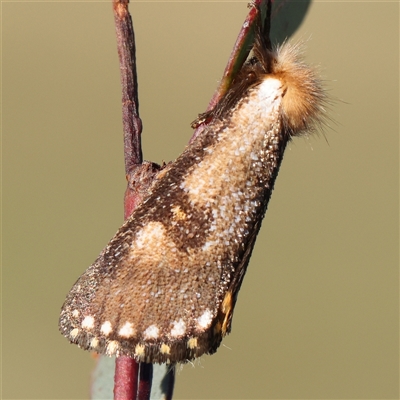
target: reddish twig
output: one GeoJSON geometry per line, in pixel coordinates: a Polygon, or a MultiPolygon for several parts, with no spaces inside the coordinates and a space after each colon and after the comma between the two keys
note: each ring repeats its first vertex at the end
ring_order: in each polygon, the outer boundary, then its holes
{"type": "MultiPolygon", "coordinates": [[[[252,47],[254,39],[254,29],[255,23],[259,15],[259,12],[264,13],[267,7],[267,0],[254,0],[250,5],[250,10],[243,24],[230,55],[222,77],[220,83],[208,105],[206,112],[211,111],[226,93],[229,89],[235,77],[238,73],[246,60],[252,47]]],[[[208,120],[207,119],[193,126],[195,130],[189,142],[191,142],[197,137],[207,124],[208,120]]]]}
{"type": "Polygon", "coordinates": [[[129,0],[113,0],[113,4],[120,68],[120,72],[122,88],[122,107],[123,119],[124,141],[124,148],[125,168],[126,174],[129,174],[132,168],[136,165],[141,164],[143,160],[140,135],[142,131],[142,122],[139,116],[139,104],[138,100],[135,50],[135,40],[132,20],[128,10],[128,6],[129,0]]]}
{"type": "MultiPolygon", "coordinates": [[[[128,181],[128,186],[125,194],[124,209],[124,217],[127,218],[140,202],[144,191],[134,185],[141,181],[143,159],[142,155],[141,140],[142,124],[139,114],[135,49],[135,40],[132,20],[128,10],[128,0],[113,0],[113,6],[119,59],[122,90],[122,106],[124,141],[124,148],[125,170],[128,181]]],[[[150,398],[150,391],[146,390],[145,396],[140,396],[142,386],[140,380],[138,386],[138,377],[139,365],[135,360],[125,356],[121,356],[116,359],[114,382],[114,400],[133,400],[138,397],[144,400],[150,398]]]]}
{"type": "Polygon", "coordinates": [[[207,110],[214,108],[214,107],[229,88],[234,78],[241,68],[251,49],[253,42],[253,32],[254,24],[257,19],[259,11],[258,7],[263,0],[255,0],[251,7],[250,11],[243,24],[230,55],[221,80],[220,84],[209,103],[207,110]]]}
{"type": "Polygon", "coordinates": [[[150,398],[152,381],[153,373],[153,365],[148,363],[140,363],[139,372],[139,381],[137,397],[138,400],[146,400],[150,398]]]}
{"type": "Polygon", "coordinates": [[[132,400],[136,399],[136,396],[138,384],[138,378],[139,364],[135,362],[131,358],[127,357],[117,357],[116,360],[115,372],[114,381],[114,400],[132,400]]]}

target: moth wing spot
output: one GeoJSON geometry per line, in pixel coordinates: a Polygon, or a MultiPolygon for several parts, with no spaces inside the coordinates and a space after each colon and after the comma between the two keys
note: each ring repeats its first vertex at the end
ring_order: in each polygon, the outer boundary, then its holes
{"type": "Polygon", "coordinates": [[[77,309],[73,310],[72,315],[72,316],[76,318],[79,317],[79,312],[77,309]]]}
{"type": "Polygon", "coordinates": [[[197,338],[190,338],[187,343],[187,348],[192,349],[196,349],[198,347],[198,343],[197,338]]]}
{"type": "Polygon", "coordinates": [[[107,346],[106,350],[106,354],[110,356],[113,356],[117,351],[119,347],[119,343],[116,341],[110,341],[107,346]]]}
{"type": "Polygon", "coordinates": [[[94,325],[94,317],[90,315],[87,315],[83,320],[81,324],[81,327],[84,329],[89,329],[87,330],[93,329],[94,325]]]}
{"type": "Polygon", "coordinates": [[[99,342],[98,338],[93,338],[90,343],[90,347],[93,349],[96,349],[99,344],[99,342]]]}
{"type": "Polygon", "coordinates": [[[186,330],[186,326],[185,322],[181,319],[178,321],[174,321],[173,324],[174,325],[171,331],[171,336],[174,337],[178,337],[184,335],[184,334],[186,330]]]}
{"type": "Polygon", "coordinates": [[[78,335],[80,330],[78,328],[74,328],[74,329],[70,331],[70,338],[73,340],[75,340],[78,335]]]}
{"type": "Polygon", "coordinates": [[[102,325],[100,331],[106,336],[108,336],[112,331],[112,326],[110,321],[105,321],[102,325]]]}
{"type": "Polygon", "coordinates": [[[172,208],[171,209],[172,212],[175,220],[185,220],[186,218],[187,217],[185,212],[181,210],[181,209],[179,205],[172,208]]]}
{"type": "Polygon", "coordinates": [[[208,309],[206,309],[206,310],[197,320],[198,328],[204,329],[208,328],[211,324],[213,315],[212,316],[212,312],[208,309]]]}
{"type": "Polygon", "coordinates": [[[141,229],[137,234],[135,243],[138,248],[157,248],[161,242],[165,239],[165,229],[163,225],[159,222],[149,222],[146,226],[141,229]]]}
{"type": "Polygon", "coordinates": [[[134,352],[135,356],[140,357],[138,358],[143,358],[145,353],[145,346],[143,345],[138,344],[135,346],[135,350],[134,352]]]}
{"type": "Polygon", "coordinates": [[[170,354],[170,350],[171,350],[170,346],[169,346],[164,343],[163,342],[160,348],[161,355],[162,354],[170,354]]]}
{"type": "Polygon", "coordinates": [[[144,331],[144,335],[146,339],[157,339],[159,335],[159,330],[157,326],[155,325],[151,325],[144,331]]]}
{"type": "Polygon", "coordinates": [[[119,335],[122,337],[126,338],[130,338],[134,336],[135,332],[134,327],[133,329],[133,324],[129,322],[126,322],[119,331],[119,335]]]}

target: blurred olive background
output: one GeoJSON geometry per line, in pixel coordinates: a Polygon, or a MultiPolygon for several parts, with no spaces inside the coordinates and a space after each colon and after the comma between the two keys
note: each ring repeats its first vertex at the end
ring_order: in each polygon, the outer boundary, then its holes
{"type": "MultiPolygon", "coordinates": [[[[329,126],[323,135],[293,140],[288,149],[235,311],[232,331],[216,354],[179,368],[175,393],[177,399],[279,398],[292,399],[393,399],[399,397],[398,229],[399,115],[399,3],[377,2],[318,2],[312,5],[295,37],[307,39],[307,61],[320,65],[329,92],[335,100],[331,105],[329,126]]],[[[111,3],[107,2],[70,2],[2,2],[2,145],[3,149],[2,270],[2,397],[9,399],[76,399],[89,397],[90,374],[95,362],[90,354],[70,345],[58,332],[58,314],[67,292],[84,269],[90,265],[123,221],[124,180],[119,71],[111,3]]],[[[145,159],[158,162],[176,159],[191,135],[190,122],[204,110],[215,89],[239,29],[248,11],[246,2],[147,2],[134,3],[131,7],[136,32],[140,105],[144,125],[143,142],[145,159]]]]}

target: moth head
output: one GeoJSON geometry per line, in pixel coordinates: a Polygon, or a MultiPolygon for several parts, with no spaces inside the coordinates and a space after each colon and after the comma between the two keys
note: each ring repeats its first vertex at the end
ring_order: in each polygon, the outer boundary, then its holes
{"type": "Polygon", "coordinates": [[[285,128],[290,136],[294,136],[313,131],[316,125],[320,125],[323,121],[325,113],[325,106],[327,102],[326,94],[319,76],[318,70],[304,63],[302,55],[304,46],[301,42],[296,44],[286,42],[272,51],[272,60],[270,64],[271,71],[269,75],[280,80],[283,86],[284,92],[281,109],[281,117],[285,128]]]}

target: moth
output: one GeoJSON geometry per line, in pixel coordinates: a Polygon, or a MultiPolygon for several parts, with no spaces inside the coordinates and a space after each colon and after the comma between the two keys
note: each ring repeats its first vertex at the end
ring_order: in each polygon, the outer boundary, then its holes
{"type": "Polygon", "coordinates": [[[212,112],[201,115],[199,121],[208,120],[202,132],[190,143],[179,157],[159,172],[146,197],[117,232],[96,260],[74,284],[63,305],[59,321],[60,330],[65,337],[82,348],[111,356],[125,355],[146,363],[185,362],[207,353],[214,354],[225,335],[230,332],[235,304],[287,144],[293,137],[309,133],[323,120],[326,95],[316,71],[302,62],[300,46],[287,43],[272,50],[259,29],[256,33],[253,55],[242,67],[230,89],[212,112]]]}

